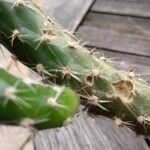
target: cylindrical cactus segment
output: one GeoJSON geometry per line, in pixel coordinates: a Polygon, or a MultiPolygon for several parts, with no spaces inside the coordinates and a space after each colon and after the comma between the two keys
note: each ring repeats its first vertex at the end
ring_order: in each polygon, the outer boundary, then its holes
{"type": "Polygon", "coordinates": [[[57,24],[52,21],[41,12],[33,1],[18,0],[14,2],[7,0],[0,0],[0,41],[21,61],[26,65],[35,70],[40,74],[47,76],[52,82],[69,86],[77,91],[81,96],[85,103],[93,113],[100,114],[114,119],[117,125],[125,125],[132,129],[138,133],[148,135],[150,134],[150,85],[134,77],[134,73],[132,72],[119,71],[115,69],[109,60],[103,57],[99,59],[87,50],[84,46],[80,45],[80,41],[77,41],[75,37],[62,28],[57,24]]]}
{"type": "Polygon", "coordinates": [[[77,113],[78,108],[79,104],[79,100],[76,94],[70,89],[66,87],[51,86],[39,84],[33,84],[27,80],[22,80],[13,76],[6,71],[4,69],[0,68],[0,123],[9,124],[15,124],[27,127],[35,127],[38,129],[46,129],[52,127],[57,127],[61,126],[73,117],[74,114],[77,113]]]}

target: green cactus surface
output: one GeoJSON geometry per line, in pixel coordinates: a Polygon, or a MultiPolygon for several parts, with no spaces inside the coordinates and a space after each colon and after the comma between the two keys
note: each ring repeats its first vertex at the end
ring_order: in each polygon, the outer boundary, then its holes
{"type": "Polygon", "coordinates": [[[7,0],[0,0],[0,42],[7,47],[11,53],[15,55],[18,59],[20,61],[40,74],[45,76],[50,81],[57,84],[69,86],[77,92],[81,96],[83,103],[88,109],[90,113],[98,114],[112,118],[117,125],[125,125],[139,134],[146,135],[150,135],[150,85],[139,79],[134,76],[134,72],[120,71],[116,69],[111,63],[109,59],[103,57],[99,58],[93,55],[93,53],[89,51],[70,33],[52,21],[49,17],[45,16],[33,1],[27,0],[19,0],[15,1],[7,0]]]}
{"type": "Polygon", "coordinates": [[[1,68],[0,69],[0,123],[9,124],[13,124],[20,125],[26,127],[34,127],[38,129],[46,129],[52,127],[57,127],[61,126],[72,118],[75,113],[77,112],[79,104],[79,100],[76,94],[70,89],[65,87],[51,86],[39,84],[32,83],[30,82],[33,82],[28,79],[22,80],[13,76],[10,74],[5,70],[1,68]]]}

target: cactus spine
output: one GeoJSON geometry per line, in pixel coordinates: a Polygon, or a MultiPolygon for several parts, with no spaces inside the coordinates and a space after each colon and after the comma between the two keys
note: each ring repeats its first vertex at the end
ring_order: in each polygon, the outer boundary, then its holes
{"type": "Polygon", "coordinates": [[[80,95],[84,103],[89,109],[90,112],[103,115],[113,119],[117,125],[126,125],[137,133],[146,135],[150,135],[150,85],[136,78],[133,72],[120,71],[114,68],[110,61],[103,57],[99,59],[93,55],[83,46],[80,43],[76,38],[58,25],[52,21],[39,10],[34,2],[29,0],[28,1],[22,0],[13,1],[7,0],[0,0],[0,41],[22,62],[29,67],[35,70],[40,74],[47,76],[50,81],[62,85],[66,85],[77,91],[80,95]]]}
{"type": "Polygon", "coordinates": [[[20,125],[26,127],[35,127],[38,129],[44,129],[52,127],[58,127],[63,125],[67,120],[71,119],[76,112],[78,108],[79,104],[79,101],[77,95],[70,89],[65,87],[51,86],[39,84],[31,83],[30,80],[22,80],[13,76],[10,74],[5,70],[1,68],[0,69],[0,122],[6,124],[15,124],[20,125]]]}

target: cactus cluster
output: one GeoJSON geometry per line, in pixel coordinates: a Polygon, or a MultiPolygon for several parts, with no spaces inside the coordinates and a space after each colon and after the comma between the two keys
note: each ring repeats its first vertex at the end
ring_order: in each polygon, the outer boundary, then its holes
{"type": "Polygon", "coordinates": [[[20,125],[26,127],[34,127],[38,129],[44,129],[52,127],[57,127],[61,126],[65,123],[71,119],[71,118],[76,112],[78,108],[79,103],[77,95],[70,89],[66,87],[53,86],[34,83],[29,79],[25,79],[23,80],[15,77],[10,74],[5,70],[1,68],[0,69],[0,122],[2,123],[9,124],[13,124],[20,125]]]}
{"type": "Polygon", "coordinates": [[[98,114],[112,118],[117,125],[125,125],[139,134],[146,135],[150,135],[150,85],[141,80],[137,79],[134,75],[134,72],[119,71],[114,67],[109,59],[102,57],[98,58],[85,48],[76,37],[61,27],[56,23],[52,21],[49,17],[45,16],[34,1],[28,0],[0,0],[0,42],[9,49],[10,52],[16,56],[18,60],[37,72],[37,73],[46,77],[47,81],[60,85],[64,85],[69,87],[76,91],[80,96],[83,103],[90,113],[98,114]]]}

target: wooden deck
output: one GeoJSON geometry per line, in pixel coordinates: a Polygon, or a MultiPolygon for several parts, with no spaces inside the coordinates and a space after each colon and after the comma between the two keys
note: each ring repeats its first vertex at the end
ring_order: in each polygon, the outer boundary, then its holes
{"type": "MultiPolygon", "coordinates": [[[[150,82],[150,0],[77,0],[61,0],[56,2],[56,0],[39,0],[48,15],[54,16],[59,23],[66,27],[71,31],[74,31],[77,36],[84,41],[87,42],[87,48],[91,49],[96,47],[99,54],[111,58],[115,58],[117,63],[117,67],[128,70],[133,69],[138,76],[150,82]]],[[[36,135],[34,143],[35,143],[35,149],[40,150],[149,150],[149,147],[143,138],[134,134],[133,132],[125,127],[117,127],[112,120],[102,117],[91,118],[85,114],[81,114],[73,120],[69,125],[60,128],[41,131],[36,135]]],[[[0,130],[3,137],[0,141],[3,141],[5,146],[9,141],[2,139],[7,139],[8,134],[3,134],[5,127],[1,127],[0,130]]],[[[19,130],[14,129],[13,135],[17,135],[14,133],[26,132],[22,142],[26,141],[27,137],[29,137],[29,133],[24,131],[22,132],[19,127],[19,130]]],[[[8,150],[16,150],[23,147],[21,142],[20,145],[15,145],[15,148],[9,146],[8,150]]],[[[18,140],[22,135],[17,137],[11,136],[18,141],[18,140]]],[[[4,144],[0,144],[0,150],[6,150],[1,146],[4,144]]],[[[27,148],[27,150],[33,150],[33,146],[32,148],[27,148]]]]}

